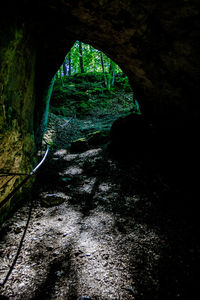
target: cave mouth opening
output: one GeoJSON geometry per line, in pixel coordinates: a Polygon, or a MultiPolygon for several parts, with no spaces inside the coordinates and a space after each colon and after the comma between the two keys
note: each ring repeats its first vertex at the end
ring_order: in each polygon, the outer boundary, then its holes
{"type": "Polygon", "coordinates": [[[45,141],[49,143],[54,149],[62,148],[70,145],[72,141],[87,138],[95,135],[95,141],[98,135],[108,136],[113,123],[119,118],[133,113],[137,114],[141,114],[138,102],[135,98],[134,93],[127,76],[117,64],[110,58],[106,54],[90,45],[77,40],[64,58],[63,62],[52,79],[52,88],[48,113],[48,123],[47,130],[45,134],[45,141]]]}

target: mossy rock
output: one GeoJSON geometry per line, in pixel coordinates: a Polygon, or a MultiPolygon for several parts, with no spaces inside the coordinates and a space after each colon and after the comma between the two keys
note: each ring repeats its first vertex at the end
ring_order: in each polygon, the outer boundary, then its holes
{"type": "Polygon", "coordinates": [[[41,196],[41,200],[42,204],[46,207],[50,207],[59,205],[63,203],[64,201],[68,200],[69,197],[62,193],[43,193],[41,196]]]}
{"type": "Polygon", "coordinates": [[[101,73],[97,73],[90,72],[86,73],[78,73],[74,75],[72,80],[77,83],[81,83],[85,81],[86,82],[98,82],[102,80],[103,82],[104,75],[101,73]]]}
{"type": "Polygon", "coordinates": [[[85,138],[81,138],[76,140],[71,143],[71,147],[70,148],[71,152],[81,152],[85,151],[89,149],[88,140],[86,136],[85,138]]]}
{"type": "Polygon", "coordinates": [[[90,133],[88,136],[88,144],[92,146],[100,145],[108,142],[109,140],[109,131],[97,131],[90,133]]]}
{"type": "Polygon", "coordinates": [[[86,137],[82,138],[76,140],[71,143],[71,149],[70,147],[71,152],[79,152],[86,151],[92,147],[95,146],[104,144],[108,142],[109,140],[109,131],[96,131],[87,135],[86,137]]]}
{"type": "Polygon", "coordinates": [[[84,91],[87,90],[88,86],[82,85],[82,89],[80,89],[73,84],[74,85],[66,85],[64,86],[56,85],[54,88],[51,99],[51,105],[59,107],[58,106],[66,105],[66,106],[70,105],[71,102],[75,102],[75,105],[77,102],[77,105],[83,101],[86,102],[88,101],[89,97],[84,91]]]}

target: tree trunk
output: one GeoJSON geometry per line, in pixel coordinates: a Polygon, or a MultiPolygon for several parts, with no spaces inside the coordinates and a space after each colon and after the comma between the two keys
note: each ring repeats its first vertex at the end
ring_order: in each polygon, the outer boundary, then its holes
{"type": "Polygon", "coordinates": [[[68,57],[69,61],[69,72],[68,73],[70,77],[71,73],[71,51],[70,49],[68,57]]]}
{"type": "Polygon", "coordinates": [[[67,69],[66,65],[67,61],[67,59],[66,57],[63,63],[63,73],[65,77],[67,74],[67,69]]]}
{"type": "Polygon", "coordinates": [[[102,52],[100,52],[101,64],[104,77],[105,85],[107,88],[107,80],[105,72],[104,61],[103,60],[103,56],[102,52]]]}
{"type": "Polygon", "coordinates": [[[79,52],[80,66],[81,73],[84,73],[83,60],[83,53],[82,46],[82,42],[79,41],[79,52]]]}
{"type": "Polygon", "coordinates": [[[60,76],[60,81],[62,86],[63,86],[63,82],[62,73],[62,68],[61,66],[59,70],[60,76]]]}
{"type": "Polygon", "coordinates": [[[111,74],[112,78],[111,82],[111,86],[114,86],[115,80],[115,66],[116,66],[114,62],[112,60],[111,65],[111,74]]]}
{"type": "Polygon", "coordinates": [[[115,80],[115,64],[110,58],[110,65],[109,70],[110,76],[111,86],[114,86],[115,80]]]}

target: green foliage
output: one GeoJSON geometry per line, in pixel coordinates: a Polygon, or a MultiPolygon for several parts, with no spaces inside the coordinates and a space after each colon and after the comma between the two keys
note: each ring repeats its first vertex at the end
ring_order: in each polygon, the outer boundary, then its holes
{"type": "MultiPolygon", "coordinates": [[[[119,66],[103,53],[100,51],[94,48],[90,45],[82,43],[83,57],[83,63],[85,74],[91,73],[102,73],[102,69],[101,56],[101,54],[103,59],[104,65],[104,70],[106,74],[110,74],[111,69],[115,69],[115,74],[122,72],[122,71],[119,66]]],[[[77,74],[82,75],[81,72],[80,67],[79,46],[79,41],[76,41],[70,51],[66,56],[64,60],[65,63],[68,70],[69,70],[69,59],[71,62],[71,73],[72,75],[77,74]]],[[[57,74],[57,78],[60,78],[59,79],[64,76],[63,68],[63,64],[58,71],[57,74]]]]}
{"type": "Polygon", "coordinates": [[[51,139],[50,138],[48,142],[49,150],[53,150],[55,146],[54,141],[51,139]]]}
{"type": "MultiPolygon", "coordinates": [[[[73,114],[81,115],[87,113],[92,110],[97,108],[102,109],[107,107],[112,106],[112,99],[116,98],[120,105],[125,108],[130,107],[131,102],[124,98],[118,99],[117,95],[124,90],[123,87],[127,83],[123,76],[119,75],[117,78],[117,82],[116,86],[108,88],[104,86],[103,81],[102,75],[92,73],[90,74],[76,74],[72,76],[67,76],[67,79],[63,81],[63,85],[56,81],[52,95],[50,110],[52,112],[55,114],[66,116],[73,114]],[[90,82],[90,78],[92,82],[90,82]]],[[[133,101],[132,104],[133,107],[133,101]]]]}
{"type": "Polygon", "coordinates": [[[117,87],[122,89],[127,92],[131,92],[132,90],[132,89],[129,83],[128,77],[123,73],[118,73],[117,75],[116,73],[115,84],[117,87]]]}
{"type": "MultiPolygon", "coordinates": [[[[117,94],[121,91],[128,92],[132,92],[132,90],[127,77],[122,71],[119,66],[103,53],[100,51],[87,44],[81,43],[82,51],[80,54],[79,42],[77,40],[65,58],[64,62],[56,75],[56,79],[52,95],[50,111],[65,116],[68,114],[74,113],[80,115],[98,107],[103,108],[110,105],[110,101],[113,97],[117,97],[117,94]],[[83,60],[83,68],[85,73],[81,73],[81,65],[83,60]],[[67,75],[65,75],[67,69],[67,75]]],[[[122,107],[127,107],[127,101],[121,102],[122,107]]]]}

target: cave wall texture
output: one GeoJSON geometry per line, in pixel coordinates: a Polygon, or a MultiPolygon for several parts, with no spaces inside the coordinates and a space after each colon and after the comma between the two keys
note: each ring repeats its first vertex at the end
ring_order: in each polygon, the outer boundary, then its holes
{"type": "MultiPolygon", "coordinates": [[[[36,143],[41,130],[41,124],[46,105],[46,94],[50,81],[63,60],[67,52],[76,40],[80,40],[102,50],[118,64],[128,76],[140,105],[144,118],[157,126],[170,132],[167,136],[167,144],[170,144],[171,131],[182,135],[181,145],[187,149],[196,147],[193,143],[197,133],[195,129],[199,118],[199,16],[200,5],[198,0],[161,1],[145,0],[76,0],[14,1],[8,0],[5,4],[3,0],[0,5],[0,170],[14,172],[28,172],[35,163],[36,143]]],[[[16,179],[12,179],[6,189],[2,190],[0,201],[12,190],[16,183],[16,179]]],[[[175,135],[172,142],[176,141],[175,135]]]]}

